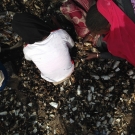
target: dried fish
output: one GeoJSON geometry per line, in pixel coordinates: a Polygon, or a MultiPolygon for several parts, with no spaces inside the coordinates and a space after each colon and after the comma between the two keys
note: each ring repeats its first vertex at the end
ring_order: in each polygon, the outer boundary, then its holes
{"type": "Polygon", "coordinates": [[[0,115],[7,115],[7,111],[3,111],[5,112],[0,112],[0,115]]]}
{"type": "Polygon", "coordinates": [[[115,61],[117,62],[114,62],[112,69],[113,69],[117,68],[120,63],[120,61],[115,61]]]}
{"type": "Polygon", "coordinates": [[[70,123],[74,123],[74,120],[70,118],[70,123]]]}
{"type": "Polygon", "coordinates": [[[127,74],[130,76],[134,74],[133,70],[129,70],[128,72],[127,70],[127,74]]]}
{"type": "Polygon", "coordinates": [[[89,89],[88,91],[88,95],[87,100],[90,101],[92,100],[92,92],[91,94],[89,89]]]}
{"type": "Polygon", "coordinates": [[[112,87],[108,88],[108,91],[111,92],[114,88],[114,86],[110,86],[112,87]]]}
{"type": "Polygon", "coordinates": [[[105,80],[109,80],[111,78],[109,77],[111,76],[103,75],[100,77],[105,80]]]}
{"type": "Polygon", "coordinates": [[[81,89],[80,85],[78,85],[77,90],[77,95],[81,95],[82,92],[81,89]]]}
{"type": "Polygon", "coordinates": [[[55,108],[59,107],[58,106],[58,103],[54,102],[50,102],[49,104],[55,108]]]}
{"type": "Polygon", "coordinates": [[[72,108],[73,111],[76,111],[77,109],[77,107],[72,108]]]}
{"type": "Polygon", "coordinates": [[[99,76],[97,75],[90,75],[97,80],[99,79],[99,76]]]}
{"type": "MultiPolygon", "coordinates": [[[[6,87],[6,89],[0,93],[0,97],[1,101],[0,106],[1,110],[0,115],[0,123],[1,125],[0,134],[6,133],[9,134],[60,134],[60,131],[64,130],[64,125],[70,132],[70,134],[82,135],[89,134],[93,134],[104,135],[111,134],[113,130],[117,130],[117,134],[134,134],[134,125],[130,125],[130,120],[134,118],[133,112],[135,101],[135,87],[134,83],[135,75],[135,69],[129,64],[127,62],[110,60],[97,59],[89,61],[84,61],[85,54],[85,50],[92,52],[97,52],[96,48],[93,47],[91,43],[83,43],[81,38],[76,40],[77,55],[74,59],[75,63],[75,69],[70,79],[59,85],[55,86],[41,78],[40,73],[36,66],[31,62],[24,60],[22,53],[22,47],[17,56],[12,58],[16,62],[13,62],[21,66],[16,66],[18,69],[18,74],[22,80],[19,85],[18,89],[23,93],[18,97],[18,92],[11,88],[6,87]],[[64,122],[59,119],[55,120],[59,114],[64,122]]],[[[38,16],[45,21],[51,18],[51,14],[55,14],[57,16],[58,20],[65,19],[59,10],[59,5],[61,1],[44,1],[23,0],[19,2],[15,1],[4,0],[2,4],[3,8],[0,9],[4,11],[0,13],[0,20],[1,30],[0,35],[1,43],[6,44],[11,48],[14,48],[21,39],[12,29],[11,24],[14,13],[17,12],[29,12],[38,16]],[[7,11],[7,5],[13,7],[15,12],[7,11]]],[[[67,20],[61,24],[66,25],[65,29],[73,31],[66,23],[67,20]]],[[[6,55],[10,55],[5,53],[1,59],[3,62],[6,55]]],[[[12,55],[16,55],[18,48],[12,55]]],[[[68,134],[66,131],[64,135],[68,134]]]]}

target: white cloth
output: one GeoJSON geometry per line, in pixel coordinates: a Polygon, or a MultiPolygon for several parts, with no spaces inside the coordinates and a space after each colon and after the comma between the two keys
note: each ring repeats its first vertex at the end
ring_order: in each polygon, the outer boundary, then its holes
{"type": "Polygon", "coordinates": [[[0,70],[0,87],[1,87],[5,77],[4,76],[3,72],[0,70]]]}
{"type": "Polygon", "coordinates": [[[38,42],[36,42],[33,44],[28,44],[23,50],[25,57],[28,60],[32,60],[41,72],[41,77],[50,82],[58,82],[64,79],[72,73],[74,69],[74,65],[71,61],[71,58],[69,52],[69,48],[71,48],[74,46],[74,42],[67,32],[64,30],[60,29],[50,33],[50,34],[47,38],[42,41],[38,42]]]}

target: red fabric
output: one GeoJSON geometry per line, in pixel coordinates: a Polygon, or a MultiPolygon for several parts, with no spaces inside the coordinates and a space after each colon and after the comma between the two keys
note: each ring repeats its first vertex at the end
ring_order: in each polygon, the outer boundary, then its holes
{"type": "MultiPolygon", "coordinates": [[[[76,33],[79,37],[83,37],[82,38],[86,36],[89,32],[88,28],[86,27],[85,20],[86,15],[85,11],[77,6],[73,1],[69,0],[69,1],[64,3],[60,8],[60,9],[62,13],[67,19],[73,23],[76,33]]],[[[83,6],[85,6],[83,7],[87,9],[88,7],[88,4],[87,7],[85,5],[81,5],[83,6]]],[[[84,3],[82,2],[81,2],[82,4],[84,3]]],[[[84,0],[87,1],[89,0],[84,0]]],[[[76,0],[78,1],[80,0],[76,0]]]]}
{"type": "Polygon", "coordinates": [[[109,33],[106,35],[104,39],[107,43],[108,48],[109,52],[116,56],[126,59],[129,62],[135,66],[135,25],[124,13],[119,7],[117,7],[115,3],[111,0],[98,0],[97,5],[97,7],[100,13],[108,20],[111,25],[109,33]]]}

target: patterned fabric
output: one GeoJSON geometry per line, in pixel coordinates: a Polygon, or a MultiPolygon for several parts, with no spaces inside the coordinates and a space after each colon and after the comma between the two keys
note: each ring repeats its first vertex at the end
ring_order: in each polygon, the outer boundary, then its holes
{"type": "Polygon", "coordinates": [[[93,3],[93,0],[74,0],[77,2],[84,8],[86,12],[88,11],[90,7],[93,3]]]}
{"type": "MultiPolygon", "coordinates": [[[[85,22],[86,12],[75,4],[73,1],[69,0],[68,2],[63,3],[63,4],[60,8],[60,10],[65,17],[70,21],[73,23],[76,33],[79,37],[84,38],[89,32],[88,28],[86,26],[85,22]]],[[[89,9],[91,5],[90,5],[91,3],[87,0],[76,0],[87,12],[88,10],[89,9]]]]}
{"type": "Polygon", "coordinates": [[[131,1],[134,11],[135,14],[135,0],[131,0],[131,1]]]}

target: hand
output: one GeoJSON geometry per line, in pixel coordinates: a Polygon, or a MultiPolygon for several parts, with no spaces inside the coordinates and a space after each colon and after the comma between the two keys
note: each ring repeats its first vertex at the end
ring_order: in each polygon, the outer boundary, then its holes
{"type": "Polygon", "coordinates": [[[86,60],[90,60],[94,58],[98,58],[98,57],[97,53],[88,53],[87,51],[86,56],[85,60],[86,58],[86,60]]]}
{"type": "Polygon", "coordinates": [[[83,42],[89,42],[93,43],[94,38],[95,37],[90,34],[89,34],[85,36],[83,40],[83,42]]]}
{"type": "Polygon", "coordinates": [[[90,34],[86,36],[85,36],[83,40],[83,42],[89,42],[93,44],[95,46],[100,36],[101,35],[96,35],[92,34],[94,35],[90,34]]]}

